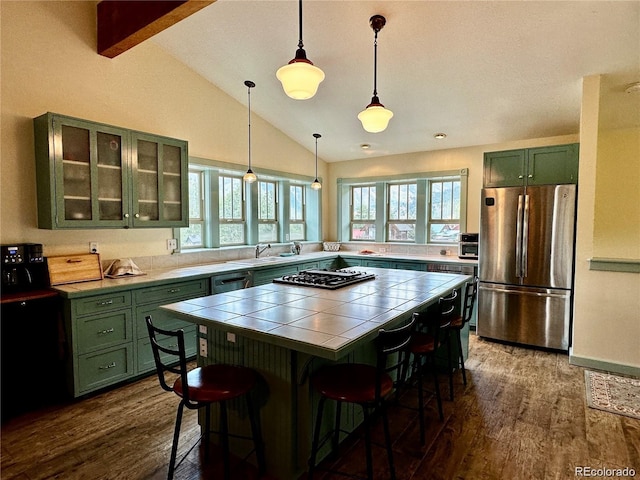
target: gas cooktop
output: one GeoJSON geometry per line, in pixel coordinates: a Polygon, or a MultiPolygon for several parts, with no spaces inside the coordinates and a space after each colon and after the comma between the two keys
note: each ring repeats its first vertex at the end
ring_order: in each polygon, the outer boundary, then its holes
{"type": "Polygon", "coordinates": [[[376,275],[365,272],[343,269],[339,270],[305,270],[297,274],[287,275],[273,280],[274,283],[280,283],[293,285],[306,286],[333,290],[364,281],[374,279],[376,275]]]}

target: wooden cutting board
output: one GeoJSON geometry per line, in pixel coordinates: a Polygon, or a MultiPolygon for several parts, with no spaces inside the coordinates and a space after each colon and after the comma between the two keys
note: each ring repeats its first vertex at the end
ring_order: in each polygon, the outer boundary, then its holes
{"type": "Polygon", "coordinates": [[[103,279],[103,274],[101,266],[99,254],[80,254],[76,255],[70,255],[47,257],[50,283],[52,286],[56,285],[103,279]]]}

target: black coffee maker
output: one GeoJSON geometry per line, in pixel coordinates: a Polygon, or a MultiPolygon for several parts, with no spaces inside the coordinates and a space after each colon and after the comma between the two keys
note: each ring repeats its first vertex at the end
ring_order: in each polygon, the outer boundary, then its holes
{"type": "Polygon", "coordinates": [[[22,292],[32,290],[40,289],[48,287],[48,277],[47,268],[43,254],[43,244],[25,243],[21,244],[4,245],[0,246],[1,253],[2,285],[2,289],[3,293],[22,292]]]}

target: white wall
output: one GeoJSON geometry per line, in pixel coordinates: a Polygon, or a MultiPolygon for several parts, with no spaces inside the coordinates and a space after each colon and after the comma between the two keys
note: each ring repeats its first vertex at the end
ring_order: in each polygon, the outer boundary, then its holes
{"type": "MultiPolygon", "coordinates": [[[[0,5],[1,25],[1,105],[2,113],[0,243],[27,242],[44,243],[46,256],[88,251],[88,241],[99,241],[103,259],[126,256],[167,255],[165,239],[173,237],[171,229],[128,229],[53,231],[38,229],[36,221],[36,197],[32,119],[48,111],[162,135],[189,140],[189,155],[245,165],[247,160],[247,112],[246,108],[176,60],[151,42],[146,42],[111,60],[96,54],[96,2],[20,2],[2,1],[0,5]]],[[[312,176],[314,172],[314,155],[257,116],[252,116],[252,161],[254,166],[312,176]]],[[[319,175],[327,177],[326,164],[319,161],[319,175]]]]}
{"type": "MultiPolygon", "coordinates": [[[[601,189],[598,195],[597,169],[615,168],[615,162],[607,167],[608,155],[599,156],[599,114],[601,95],[601,76],[592,76],[584,78],[580,138],[581,136],[576,255],[573,333],[573,345],[570,352],[572,363],[636,374],[640,373],[640,274],[605,271],[594,271],[589,269],[589,260],[595,256],[598,237],[610,237],[595,231],[595,211],[606,209],[612,214],[623,215],[630,223],[635,220],[626,213],[636,211],[638,206],[627,203],[638,195],[638,184],[632,185],[630,190],[625,189],[622,181],[618,190],[601,189]]],[[[625,239],[615,249],[607,239],[606,250],[611,256],[628,252],[625,239]]],[[[636,168],[640,168],[640,159],[635,157],[636,168]]]]}
{"type": "MultiPolygon", "coordinates": [[[[578,143],[578,135],[566,135],[560,136],[470,147],[423,152],[409,154],[388,156],[333,163],[328,164],[332,188],[329,197],[329,212],[337,212],[337,196],[335,180],[339,178],[353,178],[372,177],[417,172],[426,172],[468,169],[468,188],[467,225],[462,227],[463,231],[474,232],[479,232],[479,205],[483,174],[483,156],[486,152],[574,143],[578,143]]],[[[337,225],[334,219],[329,226],[328,234],[331,239],[337,238],[337,225]]]]}

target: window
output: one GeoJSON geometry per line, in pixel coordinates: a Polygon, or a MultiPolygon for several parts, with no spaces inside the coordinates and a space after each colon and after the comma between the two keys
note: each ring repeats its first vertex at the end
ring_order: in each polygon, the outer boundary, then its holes
{"type": "Polygon", "coordinates": [[[388,185],[388,208],[387,237],[388,241],[405,241],[415,242],[416,237],[417,199],[417,183],[402,183],[388,185]]]}
{"type": "Polygon", "coordinates": [[[397,242],[421,244],[452,244],[457,242],[461,226],[466,226],[466,212],[468,169],[404,174],[393,176],[345,179],[338,179],[338,223],[339,239],[372,242],[397,242]]]}
{"type": "Polygon", "coordinates": [[[304,187],[301,185],[289,185],[290,195],[289,218],[289,239],[292,241],[298,241],[305,240],[305,216],[304,187]]]}
{"type": "Polygon", "coordinates": [[[433,180],[429,182],[430,189],[429,229],[429,234],[428,239],[429,243],[456,243],[460,232],[460,180],[449,180],[433,180]]]}
{"type": "Polygon", "coordinates": [[[352,207],[351,214],[351,228],[350,239],[355,240],[376,240],[376,186],[353,186],[351,189],[351,203],[352,207]]]}
{"type": "Polygon", "coordinates": [[[184,251],[197,248],[209,248],[309,240],[318,241],[322,239],[322,193],[311,189],[312,178],[304,176],[274,171],[260,171],[258,181],[249,185],[242,180],[245,166],[203,159],[195,164],[192,156],[189,171],[189,206],[190,220],[189,227],[174,229],[175,238],[179,238],[179,250],[184,251]]]}
{"type": "Polygon", "coordinates": [[[242,189],[243,182],[241,177],[224,176],[220,175],[219,180],[219,227],[220,245],[240,245],[245,243],[245,231],[243,195],[242,189]]]}
{"type": "Polygon", "coordinates": [[[190,170],[188,175],[189,195],[189,227],[180,229],[180,235],[181,245],[187,248],[196,248],[204,246],[204,215],[203,172],[200,170],[190,170]]]}
{"type": "Polygon", "coordinates": [[[277,205],[276,182],[270,181],[258,181],[258,242],[275,242],[278,240],[277,205]]]}

